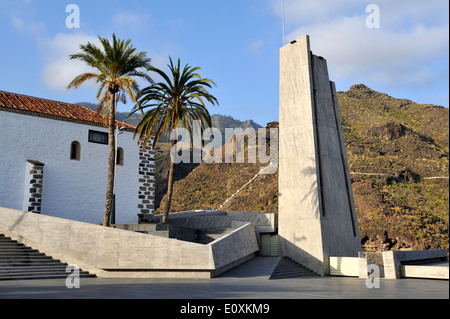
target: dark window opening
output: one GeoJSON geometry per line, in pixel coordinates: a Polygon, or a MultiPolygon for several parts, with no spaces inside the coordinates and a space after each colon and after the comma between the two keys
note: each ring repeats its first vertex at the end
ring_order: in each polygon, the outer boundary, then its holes
{"type": "Polygon", "coordinates": [[[94,143],[96,143],[108,145],[108,133],[101,132],[97,131],[89,130],[89,136],[88,141],[94,143]]]}
{"type": "Polygon", "coordinates": [[[123,148],[118,147],[120,148],[117,149],[116,160],[116,164],[122,166],[124,165],[124,152],[123,148]]]}
{"type": "Polygon", "coordinates": [[[80,161],[81,147],[80,143],[76,141],[71,142],[70,157],[71,160],[75,160],[80,161]]]}

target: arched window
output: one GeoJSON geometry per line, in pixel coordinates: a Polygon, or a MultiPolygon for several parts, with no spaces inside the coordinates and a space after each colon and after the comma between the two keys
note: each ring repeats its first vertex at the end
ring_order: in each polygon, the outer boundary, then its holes
{"type": "Polygon", "coordinates": [[[116,160],[116,164],[122,166],[124,165],[124,152],[123,148],[119,147],[120,148],[117,148],[116,160]]]}
{"type": "Polygon", "coordinates": [[[81,147],[80,143],[78,141],[74,141],[71,143],[70,156],[70,160],[75,160],[80,161],[81,147]]]}

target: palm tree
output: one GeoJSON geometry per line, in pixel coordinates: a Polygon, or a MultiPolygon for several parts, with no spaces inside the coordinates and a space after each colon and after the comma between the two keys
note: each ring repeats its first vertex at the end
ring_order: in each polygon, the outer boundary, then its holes
{"type": "MultiPolygon", "coordinates": [[[[176,66],[169,56],[170,62],[168,66],[171,74],[168,75],[161,70],[153,67],[151,71],[156,72],[164,81],[155,83],[142,90],[142,96],[135,108],[134,112],[148,108],[136,129],[139,141],[143,143],[143,148],[148,143],[149,139],[154,138],[153,143],[153,149],[158,142],[161,135],[166,135],[170,132],[176,132],[180,128],[186,129],[190,135],[192,144],[193,121],[200,121],[200,129],[205,129],[212,126],[210,115],[205,104],[205,100],[213,105],[218,104],[217,99],[206,90],[215,84],[212,80],[202,77],[196,72],[201,69],[198,67],[192,67],[187,64],[181,70],[179,58],[176,66]]],[[[162,223],[167,223],[172,199],[173,179],[175,164],[172,157],[169,171],[168,186],[163,219],[162,223]]],[[[177,142],[172,140],[172,150],[177,142]]]]}
{"type": "Polygon", "coordinates": [[[103,226],[109,226],[113,195],[113,191],[115,175],[115,142],[116,108],[117,102],[121,101],[125,104],[127,94],[133,102],[137,102],[139,88],[134,78],[137,77],[146,79],[152,83],[151,78],[143,71],[151,69],[150,59],[146,57],[147,52],[138,52],[131,44],[131,40],[124,41],[116,38],[115,34],[112,35],[112,43],[106,38],[98,37],[102,47],[102,49],[90,43],[86,45],[80,45],[81,52],[76,54],[70,55],[70,59],[76,59],[84,62],[93,69],[93,72],[87,72],[76,76],[68,86],[67,89],[73,88],[76,89],[82,84],[88,80],[92,79],[100,84],[97,96],[98,104],[97,111],[103,114],[105,126],[108,126],[109,132],[109,147],[108,172],[104,216],[103,226]]]}

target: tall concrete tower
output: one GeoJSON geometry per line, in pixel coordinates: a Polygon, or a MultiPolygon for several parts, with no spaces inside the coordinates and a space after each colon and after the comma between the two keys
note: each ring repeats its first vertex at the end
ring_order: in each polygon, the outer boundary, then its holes
{"type": "Polygon", "coordinates": [[[335,85],[329,79],[326,60],[313,54],[310,49],[309,35],[307,35],[280,48],[280,87],[279,170],[279,227],[280,249],[283,256],[289,257],[319,274],[324,275],[329,273],[328,257],[356,257],[361,248],[360,238],[351,185],[335,85]]]}

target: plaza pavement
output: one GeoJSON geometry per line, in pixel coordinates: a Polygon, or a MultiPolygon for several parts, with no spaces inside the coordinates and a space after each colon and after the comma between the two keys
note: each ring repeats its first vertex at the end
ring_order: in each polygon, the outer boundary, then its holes
{"type": "Polygon", "coordinates": [[[182,300],[205,299],[245,299],[258,300],[276,299],[280,300],[305,299],[449,299],[449,280],[406,279],[390,280],[381,278],[379,288],[367,288],[365,279],[346,277],[315,277],[269,280],[270,275],[279,259],[275,257],[271,258],[263,258],[259,257],[251,260],[213,279],[116,279],[80,278],[80,288],[67,288],[65,279],[14,281],[0,281],[0,299],[178,299],[182,300]]]}

